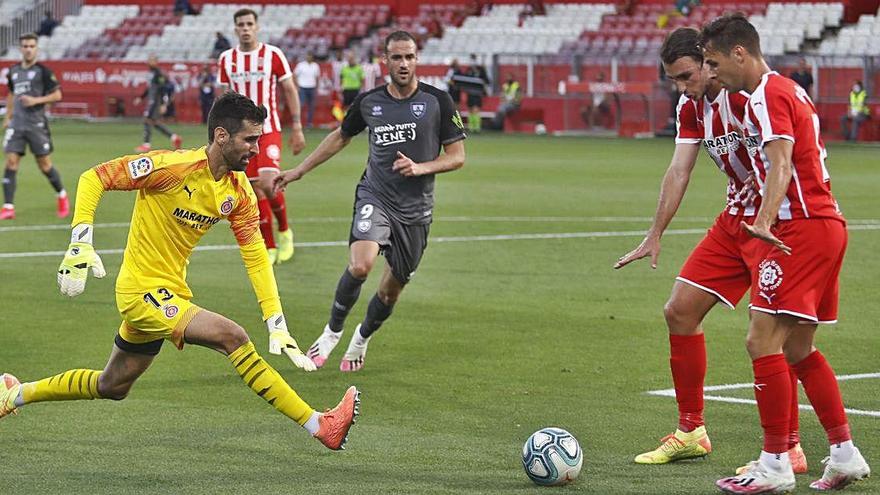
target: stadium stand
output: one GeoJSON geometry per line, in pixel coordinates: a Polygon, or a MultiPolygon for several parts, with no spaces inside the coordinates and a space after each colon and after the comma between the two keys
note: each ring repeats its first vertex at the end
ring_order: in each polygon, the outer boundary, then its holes
{"type": "MultiPolygon", "coordinates": [[[[120,5],[116,6],[96,5],[85,5],[77,15],[67,15],[56,29],[51,37],[41,37],[39,43],[41,50],[41,57],[45,60],[54,60],[66,58],[85,58],[86,48],[81,53],[78,49],[89,44],[89,41],[83,42],[84,39],[89,40],[99,37],[105,30],[121,26],[126,19],[137,16],[139,10],[136,5],[120,5]]],[[[10,60],[20,60],[20,54],[14,45],[9,50],[4,58],[10,60]]]]}
{"type": "Polygon", "coordinates": [[[877,41],[880,37],[880,15],[862,15],[856,24],[842,28],[836,38],[830,38],[823,40],[819,48],[819,55],[864,56],[880,56],[880,45],[877,41]]]}
{"type": "Polygon", "coordinates": [[[531,55],[557,53],[565,42],[575,40],[583,31],[594,31],[598,29],[605,14],[614,13],[615,7],[611,4],[548,4],[546,16],[529,16],[520,24],[521,5],[496,5],[484,15],[467,17],[461,27],[449,27],[442,38],[432,38],[425,43],[421,57],[425,63],[441,63],[452,58],[464,59],[471,53],[486,55],[499,53],[531,55]]]}

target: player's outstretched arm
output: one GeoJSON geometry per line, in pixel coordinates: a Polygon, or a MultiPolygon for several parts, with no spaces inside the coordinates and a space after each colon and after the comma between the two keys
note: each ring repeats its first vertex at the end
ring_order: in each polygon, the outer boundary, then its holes
{"type": "Polygon", "coordinates": [[[62,294],[72,297],[79,295],[84,291],[89,268],[96,278],[103,278],[106,274],[102,261],[93,248],[93,230],[94,214],[98,204],[105,190],[104,186],[94,169],[89,169],[80,176],[77,191],[77,196],[72,223],[73,227],[70,243],[57,273],[57,283],[62,294]]]}
{"type": "Polygon", "coordinates": [[[273,181],[273,185],[276,192],[283,190],[289,183],[300,179],[309,172],[334,156],[346,146],[350,143],[351,138],[343,134],[339,128],[337,128],[325,137],[316,149],[310,154],[305,159],[302,163],[293,169],[288,170],[281,173],[276,176],[273,181]]]}
{"type": "Polygon", "coordinates": [[[757,214],[754,224],[749,225],[745,222],[741,223],[742,228],[755,237],[775,246],[786,254],[791,254],[791,247],[786,245],[772,233],[770,229],[777,219],[778,212],[792,178],[793,170],[791,159],[793,148],[793,142],[783,139],[777,139],[764,144],[764,151],[771,165],[766,177],[761,205],[757,214]]]}
{"type": "Polygon", "coordinates": [[[633,250],[619,258],[613,267],[619,269],[634,261],[650,256],[652,269],[656,269],[661,248],[660,240],[662,236],[678,209],[689,184],[690,177],[696,162],[696,158],[699,151],[699,144],[681,143],[676,145],[672,159],[662,181],[657,207],[652,225],[642,242],[633,250]]]}

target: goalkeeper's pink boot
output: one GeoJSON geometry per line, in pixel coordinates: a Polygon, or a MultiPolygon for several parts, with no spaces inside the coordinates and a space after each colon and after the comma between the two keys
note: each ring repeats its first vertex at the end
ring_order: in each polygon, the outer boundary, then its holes
{"type": "Polygon", "coordinates": [[[346,442],[348,433],[352,425],[354,424],[359,413],[359,402],[360,404],[359,392],[354,386],[350,386],[347,390],[344,396],[340,402],[335,408],[327,410],[319,416],[319,427],[318,432],[313,436],[328,448],[332,450],[343,450],[346,442]]]}
{"type": "Polygon", "coordinates": [[[14,376],[10,374],[2,374],[0,377],[0,419],[10,414],[18,414],[18,410],[15,404],[15,400],[18,394],[21,385],[19,380],[14,376]]]}

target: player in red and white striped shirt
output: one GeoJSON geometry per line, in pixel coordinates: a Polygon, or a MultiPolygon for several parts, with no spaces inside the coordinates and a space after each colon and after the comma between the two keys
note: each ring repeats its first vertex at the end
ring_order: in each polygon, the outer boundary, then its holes
{"type": "Polygon", "coordinates": [[[804,90],[794,82],[770,70],[761,53],[758,33],[742,14],[729,14],[712,21],[702,32],[705,61],[712,73],[730,91],[745,91],[751,94],[747,108],[746,131],[757,147],[752,159],[762,192],[762,202],[753,224],[742,223],[742,228],[768,246],[754,272],[747,350],[752,360],[755,379],[755,394],[765,441],[759,460],[737,477],[719,479],[716,485],[727,493],[782,493],[794,489],[796,482],[787,450],[790,399],[797,391],[789,382],[789,364],[794,368],[826,432],[832,450],[822,478],[811,483],[811,488],[822,491],[838,489],[870,475],[870,467],[854,445],[834,372],[820,352],[813,345],[818,323],[833,323],[837,320],[838,278],[847,242],[846,224],[831,193],[830,178],[824,162],[826,157],[815,107],[804,90]]]}
{"type": "Polygon", "coordinates": [[[300,104],[291,69],[285,55],[278,47],[259,42],[257,36],[259,29],[257,12],[245,8],[234,13],[235,31],[239,41],[239,45],[222,53],[218,60],[218,82],[232,91],[245,95],[258,105],[266,108],[268,112],[259,143],[260,153],[251,160],[246,172],[252,183],[257,196],[260,215],[260,228],[272,263],[286,261],[293,256],[293,235],[288,225],[284,193],[273,193],[272,180],[280,170],[282,130],[277,110],[277,91],[280,86],[293,120],[293,127],[289,143],[295,156],[306,147],[300,117],[300,104]],[[274,239],[272,221],[273,212],[278,222],[279,238],[277,249],[274,239]]]}
{"type": "MultiPolygon", "coordinates": [[[[635,457],[635,462],[643,464],[663,464],[679,460],[707,455],[712,450],[703,419],[703,389],[707,360],[702,320],[718,302],[733,309],[751,285],[750,265],[757,265],[764,245],[741,230],[740,223],[752,221],[758,207],[748,146],[743,135],[745,107],[748,99],[745,94],[729,92],[709,76],[699,44],[699,32],[691,28],[681,28],[670,33],[661,49],[661,58],[666,75],[674,81],[682,94],[677,107],[677,131],[675,152],[663,180],[654,222],[642,243],[615,263],[617,268],[649,255],[655,268],[660,251],[660,238],[677,211],[687,188],[701,144],[727,179],[727,206],[716,219],[714,224],[688,258],[681,270],[664,311],[670,336],[670,362],[679,410],[679,422],[676,431],[664,439],[660,447],[635,457]]],[[[799,445],[797,404],[796,397],[791,403],[793,413],[790,432],[792,454],[798,459],[799,472],[807,472],[806,460],[799,445]]],[[[797,383],[793,370],[790,378],[797,383]]]]}

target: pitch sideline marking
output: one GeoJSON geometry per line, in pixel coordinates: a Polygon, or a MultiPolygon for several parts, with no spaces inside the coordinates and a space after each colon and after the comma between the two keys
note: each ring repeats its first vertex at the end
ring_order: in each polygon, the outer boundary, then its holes
{"type": "MultiPolygon", "coordinates": [[[[753,399],[747,399],[717,395],[704,395],[704,400],[709,400],[730,403],[755,405],[758,403],[753,399]]],[[[752,388],[754,383],[738,383],[710,386],[704,386],[704,392],[752,388]]],[[[862,373],[836,376],[838,381],[880,378],[880,373],[862,373]]],[[[845,408],[847,414],[873,417],[880,418],[880,411],[845,408]]],[[[654,390],[646,392],[649,395],[675,398],[675,388],[670,389],[654,390]]],[[[813,411],[813,407],[809,405],[799,404],[799,409],[806,411],[813,411]]]]}
{"type": "MultiPolygon", "coordinates": [[[[518,234],[434,237],[430,242],[435,243],[525,240],[569,239],[590,238],[631,237],[640,237],[646,234],[642,229],[634,231],[606,231],[559,233],[540,233],[518,234]]],[[[8,259],[65,255],[65,251],[38,251],[36,252],[12,252],[0,253],[0,259],[8,259]]],[[[323,241],[321,242],[307,242],[297,243],[296,246],[302,248],[348,246],[348,241],[323,241]]],[[[222,251],[239,249],[238,245],[208,245],[204,246],[196,246],[193,251],[222,251]]],[[[704,227],[696,229],[669,229],[663,235],[684,235],[703,234],[707,231],[704,227]]],[[[848,230],[880,230],[880,224],[868,224],[866,225],[849,225],[848,230]]],[[[125,249],[104,249],[96,251],[100,254],[121,254],[125,249]]]]}

